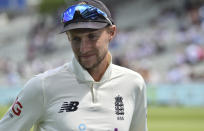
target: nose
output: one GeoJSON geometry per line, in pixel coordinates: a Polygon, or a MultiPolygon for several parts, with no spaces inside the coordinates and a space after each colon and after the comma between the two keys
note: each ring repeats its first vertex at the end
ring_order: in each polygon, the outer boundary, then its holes
{"type": "Polygon", "coordinates": [[[80,52],[83,54],[84,54],[90,51],[91,47],[91,45],[89,41],[88,40],[84,38],[84,39],[81,40],[80,48],[80,52]]]}

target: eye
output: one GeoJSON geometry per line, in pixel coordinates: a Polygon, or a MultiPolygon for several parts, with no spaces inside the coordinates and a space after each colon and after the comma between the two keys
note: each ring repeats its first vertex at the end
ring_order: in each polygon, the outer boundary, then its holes
{"type": "Polygon", "coordinates": [[[88,36],[89,40],[95,41],[98,40],[99,36],[96,34],[89,34],[88,36]]]}
{"type": "Polygon", "coordinates": [[[78,37],[75,37],[71,39],[71,41],[76,43],[77,41],[77,43],[81,41],[82,40],[78,37]]]}

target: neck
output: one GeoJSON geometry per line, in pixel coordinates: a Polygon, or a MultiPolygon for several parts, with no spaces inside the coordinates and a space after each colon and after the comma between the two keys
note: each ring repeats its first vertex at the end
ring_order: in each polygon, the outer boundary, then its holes
{"type": "Polygon", "coordinates": [[[103,61],[96,67],[92,69],[88,70],[89,73],[95,81],[100,81],[105,72],[108,67],[110,63],[111,57],[110,53],[108,52],[103,61]]]}

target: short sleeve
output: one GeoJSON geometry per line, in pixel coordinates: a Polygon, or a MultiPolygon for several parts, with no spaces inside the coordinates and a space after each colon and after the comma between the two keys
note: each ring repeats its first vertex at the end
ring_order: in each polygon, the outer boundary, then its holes
{"type": "Polygon", "coordinates": [[[0,131],[29,131],[33,124],[35,124],[40,121],[40,120],[42,117],[44,109],[44,105],[43,86],[43,82],[41,78],[39,77],[35,77],[30,80],[29,80],[21,91],[13,104],[5,115],[0,122],[0,131]]]}
{"type": "Polygon", "coordinates": [[[131,125],[129,131],[147,131],[147,107],[146,90],[146,86],[144,82],[143,83],[139,88],[136,89],[138,89],[136,94],[137,94],[135,101],[135,106],[134,113],[132,119],[131,125]]]}

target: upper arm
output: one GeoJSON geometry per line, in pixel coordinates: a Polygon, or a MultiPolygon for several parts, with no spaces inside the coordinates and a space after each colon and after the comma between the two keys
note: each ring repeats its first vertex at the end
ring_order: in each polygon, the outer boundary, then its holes
{"type": "Polygon", "coordinates": [[[42,80],[38,77],[36,77],[27,82],[27,83],[24,87],[19,94],[17,98],[6,114],[0,122],[0,130],[13,131],[13,130],[18,131],[27,131],[31,128],[33,124],[40,120],[42,116],[44,107],[44,99],[42,85],[43,87],[42,80]]]}
{"type": "Polygon", "coordinates": [[[144,82],[140,85],[139,84],[139,88],[137,88],[137,90],[135,100],[135,106],[133,115],[131,123],[130,130],[128,131],[147,131],[147,105],[146,90],[146,86],[144,82]]]}

